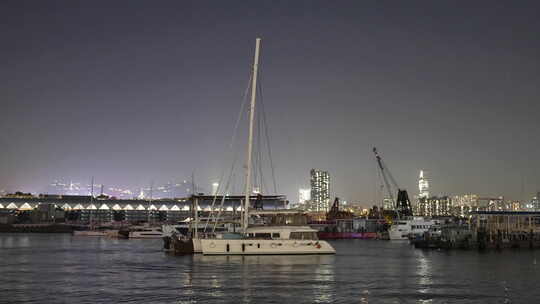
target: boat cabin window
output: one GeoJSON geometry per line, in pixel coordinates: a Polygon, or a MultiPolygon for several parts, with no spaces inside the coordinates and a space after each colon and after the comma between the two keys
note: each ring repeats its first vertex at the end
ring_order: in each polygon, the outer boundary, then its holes
{"type": "Polygon", "coordinates": [[[267,239],[271,239],[271,234],[269,233],[255,233],[254,237],[255,236],[257,238],[267,239]]]}
{"type": "Polygon", "coordinates": [[[280,238],[280,233],[272,233],[272,238],[280,238]]]}
{"type": "Polygon", "coordinates": [[[318,240],[316,232],[291,232],[290,235],[290,239],[305,240],[318,240]]]}

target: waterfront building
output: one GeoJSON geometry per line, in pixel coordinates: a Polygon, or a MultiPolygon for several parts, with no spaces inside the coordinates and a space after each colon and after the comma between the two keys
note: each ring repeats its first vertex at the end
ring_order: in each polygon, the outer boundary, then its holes
{"type": "Polygon", "coordinates": [[[219,183],[215,182],[213,183],[212,184],[212,193],[210,194],[214,195],[217,195],[219,187],[219,183]]]}
{"type": "Polygon", "coordinates": [[[304,204],[308,201],[311,200],[311,191],[310,189],[306,189],[300,188],[299,191],[299,202],[300,204],[304,204]]]}
{"type": "Polygon", "coordinates": [[[501,196],[499,197],[479,197],[478,200],[478,205],[476,209],[476,210],[483,211],[504,211],[511,210],[510,205],[509,203],[505,202],[504,198],[501,196]]]}
{"type": "Polygon", "coordinates": [[[429,183],[428,179],[424,176],[424,171],[422,170],[420,170],[419,181],[418,180],[419,190],[419,198],[428,198],[429,196],[429,183]]]}
{"type": "Polygon", "coordinates": [[[522,202],[521,206],[522,210],[527,211],[540,211],[540,204],[539,200],[540,196],[540,193],[536,193],[538,194],[528,201],[526,201],[522,202]]]}
{"type": "Polygon", "coordinates": [[[311,190],[309,189],[304,188],[300,188],[298,192],[298,202],[294,205],[290,207],[294,208],[298,208],[299,209],[308,211],[310,209],[311,203],[311,190]]]}
{"type": "Polygon", "coordinates": [[[417,209],[417,215],[422,216],[452,216],[452,199],[448,196],[434,196],[429,198],[423,197],[419,198],[417,209]]]}
{"type": "Polygon", "coordinates": [[[478,200],[479,196],[475,194],[466,194],[464,195],[457,195],[452,197],[452,215],[457,216],[464,217],[468,216],[471,211],[478,211],[478,200]]]}
{"type": "Polygon", "coordinates": [[[507,207],[508,206],[507,210],[510,211],[519,211],[524,210],[522,202],[518,201],[511,201],[506,203],[507,207]]]}
{"type": "Polygon", "coordinates": [[[536,196],[531,200],[531,206],[532,210],[537,211],[539,211],[540,209],[540,192],[537,192],[536,196]]]}
{"type": "Polygon", "coordinates": [[[3,197],[8,198],[33,198],[34,196],[30,193],[25,193],[18,191],[14,193],[9,193],[4,195],[3,197]]]}
{"type": "Polygon", "coordinates": [[[383,209],[386,210],[395,210],[394,202],[389,198],[384,198],[383,201],[383,209]]]}
{"type": "Polygon", "coordinates": [[[330,200],[329,191],[329,179],[330,181],[329,172],[315,169],[310,170],[311,184],[311,192],[310,194],[311,198],[311,202],[310,211],[320,212],[324,212],[328,211],[329,207],[330,200]]]}
{"type": "Polygon", "coordinates": [[[453,209],[453,215],[458,216],[467,216],[470,212],[477,211],[490,211],[513,210],[520,207],[514,202],[506,202],[502,196],[496,197],[481,197],[475,194],[468,194],[464,195],[454,196],[452,201],[453,209]]]}
{"type": "MultiPolygon", "coordinates": [[[[32,220],[39,221],[48,221],[57,220],[64,217],[66,222],[81,224],[107,222],[113,221],[134,223],[147,222],[167,222],[174,223],[193,217],[193,196],[179,199],[159,199],[151,200],[107,198],[99,199],[93,199],[89,196],[55,195],[41,195],[23,198],[0,197],[0,212],[15,212],[26,211],[37,214],[32,220]]],[[[244,196],[227,196],[223,201],[223,206],[216,205],[215,201],[221,202],[223,197],[219,196],[215,199],[213,195],[199,195],[195,197],[201,217],[207,217],[211,211],[217,211],[221,208],[222,216],[230,216],[234,213],[243,210],[241,206],[244,196]]],[[[254,205],[258,199],[265,210],[284,209],[288,204],[285,196],[258,196],[252,195],[249,201],[254,205]]]]}

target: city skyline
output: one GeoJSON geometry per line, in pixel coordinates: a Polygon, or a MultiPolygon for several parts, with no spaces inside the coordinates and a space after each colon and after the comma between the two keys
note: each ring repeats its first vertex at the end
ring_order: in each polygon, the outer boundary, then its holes
{"type": "Polygon", "coordinates": [[[186,3],[164,2],[159,6],[134,1],[130,7],[104,2],[57,5],[48,2],[35,5],[14,1],[0,3],[0,16],[7,23],[0,35],[4,42],[0,50],[6,66],[0,70],[0,100],[4,117],[0,122],[0,142],[4,143],[0,159],[0,189],[36,192],[60,175],[83,182],[94,176],[106,185],[120,185],[132,189],[147,187],[153,181],[179,180],[195,172],[197,181],[217,182],[222,168],[230,165],[224,158],[247,81],[255,36],[263,37],[261,74],[279,192],[287,195],[292,202],[300,189],[309,185],[309,169],[318,167],[332,174],[331,194],[349,201],[374,202],[379,184],[371,148],[377,145],[400,186],[415,194],[418,187],[418,171],[425,168],[436,183],[430,186],[430,193],[497,195],[524,201],[540,190],[540,144],[535,136],[540,132],[538,95],[540,43],[536,37],[540,22],[536,17],[537,3],[484,2],[473,5],[441,3],[399,4],[343,2],[338,8],[326,2],[275,2],[271,5],[227,3],[186,3]]]}

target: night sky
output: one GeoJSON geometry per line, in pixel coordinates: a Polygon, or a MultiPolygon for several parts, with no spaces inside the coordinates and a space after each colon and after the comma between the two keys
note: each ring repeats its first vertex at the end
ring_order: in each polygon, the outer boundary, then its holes
{"type": "MultiPolygon", "coordinates": [[[[540,5],[535,1],[127,1],[1,1],[0,65],[0,189],[39,192],[56,178],[85,182],[93,175],[98,183],[137,188],[168,181],[189,179],[194,171],[197,182],[207,189],[219,178],[222,168],[231,166],[226,154],[250,72],[256,37],[262,37],[261,81],[279,192],[296,202],[298,187],[309,187],[309,169],[318,168],[330,171],[332,195],[371,205],[379,184],[372,147],[376,146],[401,187],[416,195],[419,169],[427,170],[433,194],[459,194],[502,195],[514,199],[531,198],[540,188],[540,60],[540,5]]],[[[244,150],[244,138],[237,145],[244,150]]]]}

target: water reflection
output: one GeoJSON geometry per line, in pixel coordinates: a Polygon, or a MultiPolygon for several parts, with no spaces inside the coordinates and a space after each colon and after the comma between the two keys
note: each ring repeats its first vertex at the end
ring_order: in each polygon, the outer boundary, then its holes
{"type": "Polygon", "coordinates": [[[194,273],[193,288],[204,289],[210,289],[209,297],[215,299],[220,299],[233,290],[237,290],[240,302],[250,302],[259,297],[277,299],[284,297],[294,296],[294,289],[308,284],[313,291],[310,295],[304,295],[300,302],[321,303],[333,302],[335,298],[335,256],[323,255],[304,255],[300,256],[292,255],[285,256],[279,255],[257,256],[214,256],[194,255],[193,260],[193,269],[194,273]],[[207,273],[212,272],[211,276],[198,274],[207,273]]]}
{"type": "Polygon", "coordinates": [[[322,265],[320,268],[316,269],[315,282],[311,287],[316,291],[315,295],[314,302],[318,303],[331,302],[332,299],[335,299],[335,285],[334,268],[330,265],[322,265]]]}
{"type": "Polygon", "coordinates": [[[39,302],[62,303],[73,301],[80,303],[242,303],[365,303],[502,303],[507,300],[516,303],[534,303],[540,296],[537,284],[540,271],[537,261],[540,254],[536,251],[508,251],[501,253],[456,252],[449,254],[444,252],[415,250],[407,244],[371,241],[348,241],[332,242],[338,253],[334,256],[173,256],[161,252],[161,240],[114,240],[94,238],[75,238],[70,235],[26,235],[0,234],[0,302],[17,303],[39,302]]]}
{"type": "Polygon", "coordinates": [[[245,256],[235,255],[229,256],[225,255],[221,256],[217,255],[206,255],[198,254],[193,256],[194,263],[228,264],[249,264],[272,265],[288,266],[301,265],[310,265],[333,264],[335,260],[335,255],[273,255],[245,256]]]}
{"type": "Polygon", "coordinates": [[[429,288],[432,283],[431,278],[431,271],[430,264],[429,260],[425,257],[425,252],[421,251],[418,251],[418,259],[417,274],[419,279],[418,286],[419,284],[418,292],[426,294],[429,293],[429,288]]]}

